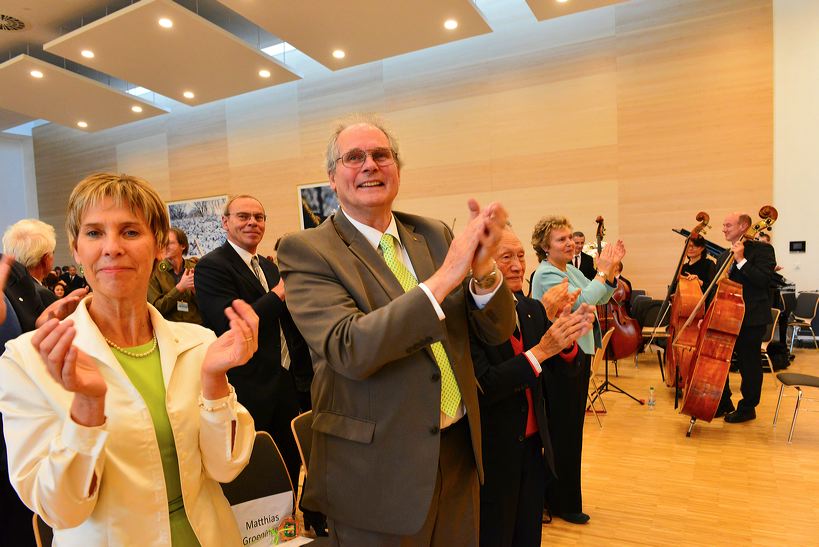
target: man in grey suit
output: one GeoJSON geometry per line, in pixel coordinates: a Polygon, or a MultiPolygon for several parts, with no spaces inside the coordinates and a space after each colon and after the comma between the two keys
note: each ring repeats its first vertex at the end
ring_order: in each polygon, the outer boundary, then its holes
{"type": "Polygon", "coordinates": [[[315,372],[312,388],[314,420],[309,479],[302,505],[327,514],[333,544],[345,546],[438,545],[477,545],[479,479],[482,475],[480,425],[476,383],[469,347],[469,332],[493,346],[507,340],[515,328],[514,301],[492,259],[503,231],[507,212],[497,203],[482,210],[473,199],[469,203],[471,220],[457,238],[443,222],[391,210],[399,188],[401,163],[395,139],[375,120],[340,125],[328,144],[326,169],[342,208],[319,227],[283,238],[278,257],[294,320],[310,346],[315,372]]]}

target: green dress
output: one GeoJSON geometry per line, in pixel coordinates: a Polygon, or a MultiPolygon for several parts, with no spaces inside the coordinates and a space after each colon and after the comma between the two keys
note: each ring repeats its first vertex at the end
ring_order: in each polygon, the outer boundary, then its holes
{"type": "MultiPolygon", "coordinates": [[[[178,462],[173,434],[165,403],[166,392],[161,367],[160,355],[158,349],[148,356],[137,358],[125,354],[112,348],[113,353],[129,378],[142,397],[151,415],[161,456],[166,491],[169,502],[169,510],[172,546],[177,547],[199,546],[200,545],[185,513],[178,462]]],[[[153,345],[152,341],[146,344],[124,349],[137,354],[150,350],[153,345]]]]}

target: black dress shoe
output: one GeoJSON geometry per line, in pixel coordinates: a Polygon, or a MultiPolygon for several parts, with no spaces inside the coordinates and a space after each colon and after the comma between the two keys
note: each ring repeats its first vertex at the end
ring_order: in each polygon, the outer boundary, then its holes
{"type": "Polygon", "coordinates": [[[582,512],[576,513],[561,513],[556,515],[566,521],[575,524],[586,524],[590,520],[590,516],[582,512]]]}
{"type": "Polygon", "coordinates": [[[317,537],[328,537],[326,517],[322,513],[308,510],[302,509],[304,520],[304,528],[309,531],[312,528],[317,537]]]}
{"type": "Polygon", "coordinates": [[[751,409],[739,409],[724,416],[724,421],[728,423],[739,423],[755,419],[756,415],[755,411],[752,407],[751,409]]]}
{"type": "Polygon", "coordinates": [[[730,406],[723,407],[719,407],[715,415],[715,418],[718,418],[726,416],[726,415],[735,412],[735,408],[732,403],[730,406]]]}

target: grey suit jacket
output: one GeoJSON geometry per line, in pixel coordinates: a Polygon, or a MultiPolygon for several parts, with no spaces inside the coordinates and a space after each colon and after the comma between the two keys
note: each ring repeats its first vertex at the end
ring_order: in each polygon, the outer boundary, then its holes
{"type": "MultiPolygon", "coordinates": [[[[475,306],[465,281],[442,302],[446,320],[440,322],[427,296],[417,287],[405,293],[380,255],[343,214],[336,214],[318,227],[285,237],[280,244],[278,257],[293,318],[310,346],[315,372],[312,390],[314,421],[309,476],[302,504],[354,527],[386,533],[405,535],[419,531],[429,508],[436,479],[440,442],[440,373],[428,345],[441,340],[452,363],[466,409],[477,471],[482,480],[480,422],[476,383],[469,347],[469,330],[492,346],[506,341],[515,328],[515,308],[511,293],[504,285],[481,311],[475,306]]],[[[442,264],[453,236],[443,222],[395,212],[398,230],[419,280],[428,279],[442,264]]]]}

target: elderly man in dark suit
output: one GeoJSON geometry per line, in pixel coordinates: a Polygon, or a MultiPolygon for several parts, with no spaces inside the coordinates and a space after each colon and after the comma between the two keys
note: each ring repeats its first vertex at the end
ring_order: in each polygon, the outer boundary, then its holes
{"type": "Polygon", "coordinates": [[[282,454],[293,484],[298,484],[300,458],[290,427],[290,422],[298,413],[298,402],[294,383],[291,376],[281,365],[281,346],[280,321],[287,313],[284,288],[277,266],[256,251],[265,233],[266,215],[263,206],[255,197],[240,194],[230,200],[223,211],[222,225],[227,234],[227,242],[200,259],[195,269],[194,282],[198,304],[205,326],[215,331],[218,336],[230,329],[224,310],[237,298],[250,303],[259,318],[259,348],[245,366],[235,368],[228,372],[230,383],[234,386],[238,400],[252,415],[257,430],[264,430],[271,434],[282,454]]]}
{"type": "Polygon", "coordinates": [[[314,419],[309,478],[302,504],[327,514],[333,544],[353,547],[413,545],[469,546],[477,544],[479,476],[481,472],[480,420],[475,376],[469,349],[470,331],[491,346],[507,340],[514,328],[514,306],[510,290],[503,284],[492,258],[506,220],[505,210],[495,203],[482,210],[474,200],[469,201],[471,219],[457,238],[443,222],[391,210],[400,185],[400,159],[396,142],[378,121],[359,121],[340,125],[327,144],[327,167],[330,184],[338,196],[342,209],[316,228],[283,238],[278,258],[286,283],[293,318],[311,349],[315,371],[312,392],[314,419]]]}
{"type": "Polygon", "coordinates": [[[535,547],[541,544],[541,518],[544,505],[544,489],[547,473],[555,474],[555,468],[546,411],[544,378],[548,381],[549,368],[564,368],[572,364],[578,366],[583,357],[574,340],[591,329],[594,318],[592,306],[583,305],[574,313],[569,312],[577,294],[569,295],[566,283],[558,284],[543,295],[549,311],[541,302],[524,296],[522,291],[525,269],[525,252],[519,238],[507,227],[495,255],[495,259],[507,285],[515,294],[517,326],[509,340],[500,345],[490,346],[476,340],[472,341],[472,356],[479,386],[485,483],[481,489],[480,545],[486,547],[535,547]],[[559,315],[553,325],[546,315],[553,318],[559,315]]]}
{"type": "Polygon", "coordinates": [[[755,407],[759,404],[763,378],[761,355],[761,343],[766,327],[771,321],[771,300],[769,287],[776,267],[776,260],[773,247],[769,244],[751,240],[742,240],[743,236],[753,222],[748,214],[734,212],[728,215],[723,222],[723,233],[727,241],[731,243],[731,248],[723,253],[718,260],[718,264],[723,264],[727,261],[731,261],[729,279],[741,283],[745,308],[742,324],[734,346],[737,362],[742,379],[740,387],[742,398],[734,411],[731,399],[731,391],[728,378],[716,416],[725,415],[724,420],[729,423],[738,423],[755,419],[755,407]]]}

